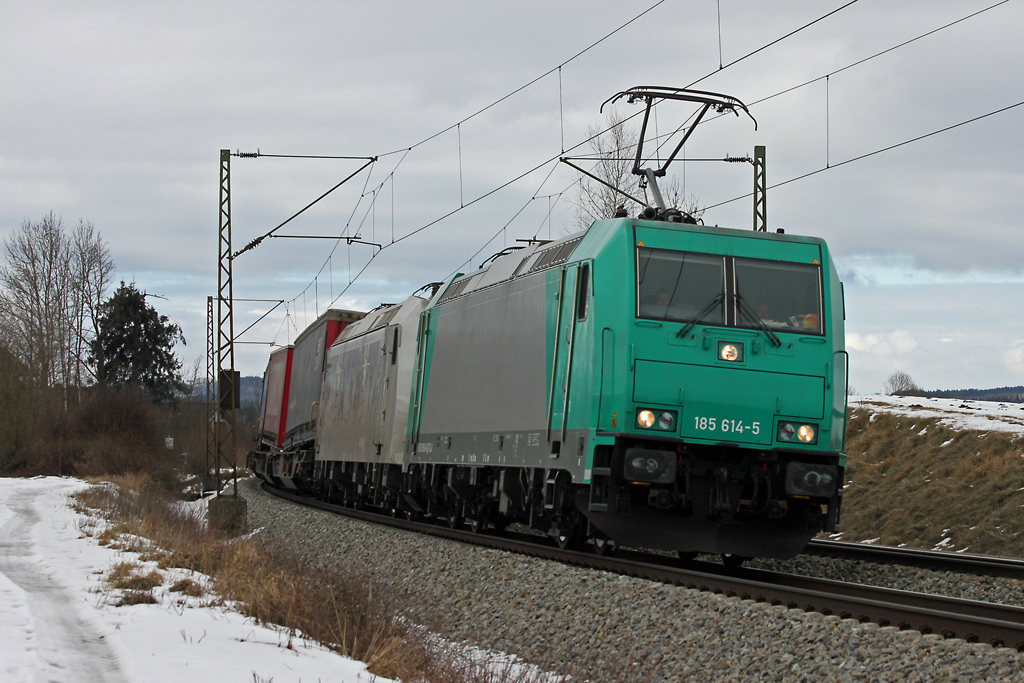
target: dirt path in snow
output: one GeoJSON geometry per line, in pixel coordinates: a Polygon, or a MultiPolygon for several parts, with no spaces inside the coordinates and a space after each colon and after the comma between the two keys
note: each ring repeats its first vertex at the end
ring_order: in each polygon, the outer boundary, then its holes
{"type": "Polygon", "coordinates": [[[0,529],[0,572],[8,581],[0,583],[0,597],[4,604],[0,609],[16,617],[2,640],[5,652],[17,655],[9,658],[7,654],[0,656],[0,679],[52,683],[120,683],[124,680],[115,653],[81,614],[71,593],[51,577],[35,544],[33,529],[42,519],[35,502],[41,492],[29,490],[16,493],[2,503],[15,514],[0,529]],[[34,667],[34,672],[25,670],[34,667]]]}

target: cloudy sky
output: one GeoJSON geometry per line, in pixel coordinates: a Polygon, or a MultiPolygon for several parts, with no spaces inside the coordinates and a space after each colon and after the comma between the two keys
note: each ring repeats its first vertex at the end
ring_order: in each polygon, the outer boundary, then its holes
{"type": "MultiPolygon", "coordinates": [[[[690,159],[749,155],[754,145],[766,145],[770,185],[798,178],[769,191],[768,226],[828,239],[845,282],[852,383],[859,393],[879,391],[888,373],[903,369],[927,389],[1024,385],[1024,107],[1024,9],[1021,0],[786,1],[726,0],[567,0],[563,2],[382,2],[2,3],[0,29],[0,238],[53,210],[70,226],[87,219],[101,231],[117,263],[118,277],[160,297],[154,305],[182,325],[189,343],[179,351],[187,364],[204,354],[206,297],[216,293],[219,149],[285,155],[374,157],[378,160],[278,233],[356,237],[384,248],[322,240],[270,239],[234,260],[235,297],[286,301],[241,338],[236,366],[245,374],[262,374],[271,343],[286,343],[328,306],[361,309],[404,298],[420,286],[472,267],[517,239],[574,231],[573,174],[556,157],[579,153],[604,99],[633,85],[689,86],[730,94],[749,104],[759,126],[729,115],[703,124],[685,148],[690,159]],[[836,9],[833,15],[775,42],[836,9]]],[[[282,222],[363,165],[358,159],[231,158],[233,241],[236,249],[282,222]]],[[[707,210],[707,223],[746,228],[752,220],[749,193],[751,166],[692,161],[670,169],[707,210]]],[[[659,106],[656,132],[669,134],[691,113],[683,106],[659,106]]],[[[236,303],[236,331],[246,328],[273,304],[244,300],[236,303]]]]}

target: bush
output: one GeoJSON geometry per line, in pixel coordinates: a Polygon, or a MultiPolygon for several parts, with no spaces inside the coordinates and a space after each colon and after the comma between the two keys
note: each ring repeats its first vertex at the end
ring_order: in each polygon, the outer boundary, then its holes
{"type": "Polygon", "coordinates": [[[80,402],[69,407],[66,412],[57,408],[47,411],[44,427],[33,442],[24,449],[24,474],[92,476],[114,476],[146,472],[155,480],[167,486],[173,485],[177,477],[175,469],[178,464],[173,452],[165,448],[163,442],[164,425],[167,419],[163,409],[153,403],[144,391],[133,388],[91,387],[83,392],[80,402]]]}

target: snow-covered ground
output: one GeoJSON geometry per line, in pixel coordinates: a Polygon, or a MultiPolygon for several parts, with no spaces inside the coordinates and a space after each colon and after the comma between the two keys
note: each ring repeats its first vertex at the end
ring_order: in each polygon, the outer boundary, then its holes
{"type": "Polygon", "coordinates": [[[905,415],[924,418],[940,418],[940,423],[957,430],[999,431],[1024,434],[1024,404],[956,399],[888,396],[884,395],[864,395],[850,397],[850,408],[861,407],[871,411],[905,415]]]}
{"type": "Polygon", "coordinates": [[[150,683],[200,681],[263,683],[335,682],[348,683],[387,682],[368,673],[364,664],[340,656],[312,642],[289,638],[287,633],[263,627],[227,607],[210,607],[210,594],[194,599],[168,589],[180,579],[189,578],[201,584],[207,579],[184,570],[161,570],[164,584],[152,591],[159,603],[116,607],[118,592],[109,590],[105,578],[116,564],[138,562],[140,575],[156,568],[155,564],[141,562],[136,554],[110,549],[84,533],[96,523],[69,508],[68,495],[88,485],[73,479],[37,478],[33,479],[0,479],[0,680],[4,683],[97,683],[101,682],[150,683]]]}

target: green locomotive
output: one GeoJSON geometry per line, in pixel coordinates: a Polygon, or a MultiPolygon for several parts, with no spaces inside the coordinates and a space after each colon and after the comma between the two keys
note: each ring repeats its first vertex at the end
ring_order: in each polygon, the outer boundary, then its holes
{"type": "Polygon", "coordinates": [[[586,232],[533,250],[533,254],[503,256],[484,272],[456,278],[422,311],[405,459],[407,473],[442,467],[447,477],[440,496],[424,498],[467,518],[521,520],[546,529],[563,543],[580,539],[678,551],[778,557],[795,555],[817,531],[836,529],[841,499],[846,388],[842,288],[822,239],[634,219],[596,221],[586,232]],[[513,272],[495,283],[487,281],[491,269],[513,272]]]}

